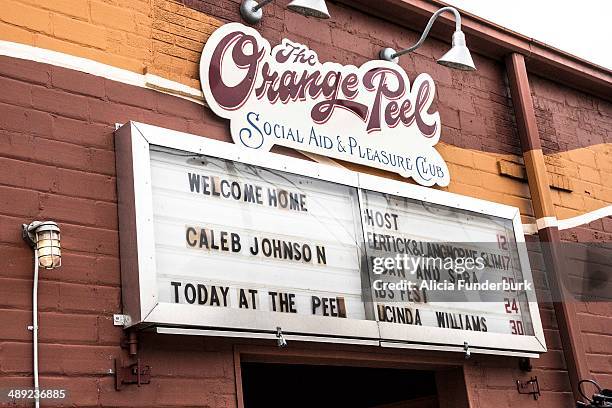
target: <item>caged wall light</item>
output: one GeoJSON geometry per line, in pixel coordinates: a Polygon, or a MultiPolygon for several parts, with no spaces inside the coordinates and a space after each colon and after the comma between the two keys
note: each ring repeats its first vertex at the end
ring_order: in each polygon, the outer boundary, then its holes
{"type": "Polygon", "coordinates": [[[35,221],[28,225],[22,225],[23,237],[35,250],[38,266],[45,269],[53,269],[61,266],[60,230],[58,226],[55,222],[49,221],[39,222],[41,221],[35,221]]]}
{"type": "Polygon", "coordinates": [[[38,357],[38,283],[39,267],[50,270],[61,266],[60,229],[56,222],[48,221],[34,221],[34,222],[22,225],[22,237],[34,250],[34,271],[32,301],[32,324],[27,328],[33,332],[33,378],[35,394],[34,395],[36,408],[40,407],[39,382],[38,357]]]}
{"type": "Polygon", "coordinates": [[[452,12],[455,18],[455,31],[452,37],[452,48],[437,61],[441,65],[454,69],[468,71],[472,71],[476,69],[469,50],[466,45],[465,36],[461,29],[461,17],[457,9],[453,7],[443,7],[434,13],[428,22],[419,40],[412,46],[403,50],[397,51],[391,48],[385,48],[380,51],[379,56],[381,59],[397,63],[400,56],[415,50],[421,46],[428,35],[435,20],[443,13],[447,11],[452,12]]]}

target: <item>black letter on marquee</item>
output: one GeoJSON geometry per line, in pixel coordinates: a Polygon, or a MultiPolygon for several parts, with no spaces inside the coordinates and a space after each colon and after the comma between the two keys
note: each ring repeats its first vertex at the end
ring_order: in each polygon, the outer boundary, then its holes
{"type": "Polygon", "coordinates": [[[197,245],[197,240],[193,239],[194,240],[190,239],[190,235],[197,235],[196,229],[192,227],[188,227],[186,230],[186,240],[189,246],[194,247],[197,245]]]}
{"type": "Polygon", "coordinates": [[[244,308],[248,309],[249,307],[247,299],[245,292],[245,290],[241,288],[239,291],[239,308],[244,308]]]}
{"type": "Polygon", "coordinates": [[[174,287],[175,299],[175,303],[179,303],[179,288],[182,284],[179,282],[177,282],[171,281],[171,285],[174,287]]]}
{"type": "Polygon", "coordinates": [[[317,262],[320,264],[326,265],[326,256],[325,247],[323,246],[318,246],[317,244],[316,248],[317,256],[317,262]]]}
{"type": "Polygon", "coordinates": [[[198,194],[200,191],[200,187],[201,183],[200,179],[200,175],[189,173],[188,172],[188,176],[190,188],[191,192],[194,192],[194,189],[198,194]]]}

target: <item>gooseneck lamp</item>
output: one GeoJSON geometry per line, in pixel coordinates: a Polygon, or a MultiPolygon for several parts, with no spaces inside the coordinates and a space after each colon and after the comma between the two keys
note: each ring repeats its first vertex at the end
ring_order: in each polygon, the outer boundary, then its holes
{"type": "Polygon", "coordinates": [[[437,61],[441,65],[454,69],[468,71],[472,71],[476,69],[469,50],[466,45],[465,36],[461,29],[461,17],[457,9],[453,7],[443,7],[433,14],[427,24],[420,38],[417,43],[410,47],[397,52],[391,48],[385,48],[381,50],[379,55],[380,59],[397,63],[400,56],[415,50],[421,46],[428,35],[435,20],[443,13],[448,11],[453,13],[455,18],[455,31],[452,37],[452,48],[437,61]]]}
{"type": "MultiPolygon", "coordinates": [[[[319,18],[329,18],[330,16],[326,5],[325,0],[294,0],[286,6],[291,10],[303,15],[319,18]]],[[[262,0],[258,2],[254,0],[243,0],[240,7],[240,12],[243,19],[250,24],[256,24],[262,19],[262,8],[274,0],[262,0]]]]}
{"type": "Polygon", "coordinates": [[[291,10],[305,16],[310,16],[322,19],[326,19],[331,18],[326,5],[325,0],[293,0],[286,6],[291,10]]]}
{"type": "Polygon", "coordinates": [[[38,408],[40,404],[39,388],[38,359],[38,287],[38,283],[39,267],[50,270],[61,266],[60,230],[56,222],[48,221],[35,221],[31,223],[22,225],[22,234],[23,238],[34,250],[34,270],[32,308],[32,325],[27,328],[33,332],[33,369],[35,396],[35,406],[38,408]]]}

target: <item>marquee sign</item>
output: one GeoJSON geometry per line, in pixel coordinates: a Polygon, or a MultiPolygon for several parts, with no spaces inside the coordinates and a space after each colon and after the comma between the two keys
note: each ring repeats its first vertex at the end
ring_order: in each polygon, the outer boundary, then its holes
{"type": "Polygon", "coordinates": [[[516,208],[256,150],[248,152],[236,145],[138,123],[129,123],[117,130],[116,141],[123,305],[133,327],[155,326],[158,332],[186,333],[274,338],[277,326],[291,339],[405,347],[435,347],[446,350],[462,350],[466,341],[473,352],[534,356],[546,350],[534,291],[510,288],[499,291],[466,288],[468,284],[489,285],[532,281],[527,256],[519,244],[523,239],[520,216],[516,208]],[[387,261],[410,254],[415,273],[398,264],[387,265],[387,261]],[[466,259],[475,258],[481,267],[466,270],[466,259]],[[450,298],[446,286],[459,286],[450,298]],[[419,286],[400,286],[408,279],[419,286]],[[377,260],[386,259],[384,269],[377,260]]]}
{"type": "Polygon", "coordinates": [[[217,115],[230,120],[231,134],[235,143],[251,149],[268,151],[275,144],[394,172],[427,186],[437,185],[446,186],[450,180],[448,167],[434,147],[440,137],[441,126],[439,112],[431,112],[431,106],[435,93],[435,84],[428,74],[422,73],[411,81],[405,71],[397,65],[386,61],[369,61],[358,67],[330,62],[321,63],[316,53],[306,46],[286,39],[274,47],[254,29],[238,23],[228,23],[216,30],[207,41],[202,52],[200,64],[200,79],[207,104],[217,115]]]}

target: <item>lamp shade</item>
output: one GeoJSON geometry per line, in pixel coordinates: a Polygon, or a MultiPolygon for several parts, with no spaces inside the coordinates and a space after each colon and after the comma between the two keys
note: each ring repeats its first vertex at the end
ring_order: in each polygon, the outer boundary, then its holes
{"type": "Polygon", "coordinates": [[[331,18],[326,5],[325,0],[294,0],[286,6],[291,10],[303,15],[307,16],[311,16],[324,19],[331,18]]]}
{"type": "Polygon", "coordinates": [[[452,41],[452,48],[437,61],[440,65],[446,66],[450,68],[467,71],[472,71],[476,69],[469,50],[466,45],[465,37],[462,31],[457,31],[453,34],[452,41]]]}

